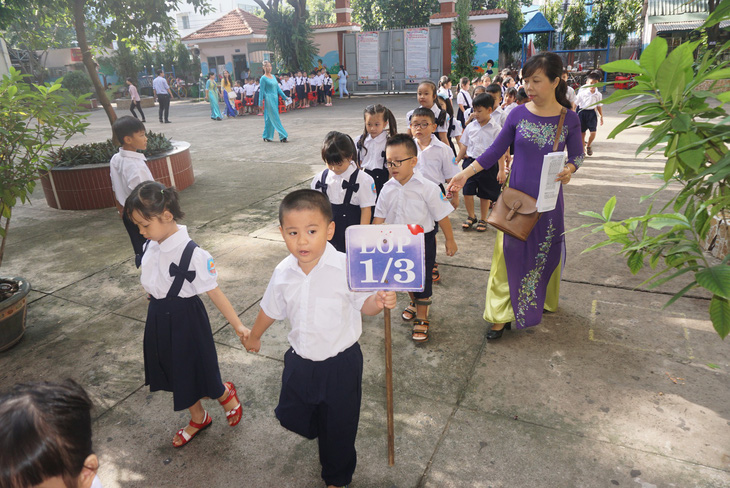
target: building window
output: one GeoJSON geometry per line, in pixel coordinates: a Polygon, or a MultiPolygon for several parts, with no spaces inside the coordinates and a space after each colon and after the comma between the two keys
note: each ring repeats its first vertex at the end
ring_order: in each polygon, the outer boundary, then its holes
{"type": "Polygon", "coordinates": [[[190,29],[190,26],[189,15],[185,14],[183,15],[179,15],[178,18],[178,29],[183,30],[190,29]]]}

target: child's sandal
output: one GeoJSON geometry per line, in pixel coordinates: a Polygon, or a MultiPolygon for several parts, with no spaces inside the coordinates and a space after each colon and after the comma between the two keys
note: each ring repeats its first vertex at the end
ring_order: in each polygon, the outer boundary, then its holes
{"type": "Polygon", "coordinates": [[[415,305],[413,302],[409,302],[411,303],[403,310],[402,314],[402,318],[404,321],[408,321],[413,320],[416,316],[416,310],[415,305]]]}
{"type": "Polygon", "coordinates": [[[199,430],[192,434],[187,433],[184,428],[181,429],[176,433],[176,437],[178,437],[183,441],[179,444],[175,444],[175,437],[173,440],[173,447],[177,448],[181,447],[185,445],[192,440],[195,436],[208,427],[212,424],[212,419],[209,415],[207,411],[205,411],[203,423],[197,423],[190,420],[189,426],[199,430]]]}
{"type": "Polygon", "coordinates": [[[434,264],[434,266],[432,272],[432,282],[434,283],[439,282],[441,278],[440,273],[438,269],[438,264],[434,264]]]}
{"type": "Polygon", "coordinates": [[[466,221],[464,221],[462,225],[462,229],[467,230],[471,229],[472,227],[477,221],[476,217],[468,217],[466,221]]]}
{"type": "Polygon", "coordinates": [[[412,338],[415,342],[422,343],[427,342],[429,338],[429,330],[430,324],[428,320],[424,319],[416,319],[413,321],[412,338]]]}
{"type": "Polygon", "coordinates": [[[231,401],[235,399],[237,406],[230,410],[226,411],[226,416],[230,427],[236,426],[240,421],[242,417],[242,406],[238,397],[237,392],[235,386],[232,382],[227,382],[223,384],[228,388],[228,395],[225,400],[219,402],[225,410],[225,405],[231,401]]]}
{"type": "Polygon", "coordinates": [[[476,231],[479,232],[483,232],[487,231],[487,222],[483,220],[479,220],[476,227],[476,231]]]}

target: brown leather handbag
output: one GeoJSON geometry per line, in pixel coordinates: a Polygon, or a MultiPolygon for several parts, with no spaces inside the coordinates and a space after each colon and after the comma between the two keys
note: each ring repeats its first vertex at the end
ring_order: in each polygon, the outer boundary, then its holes
{"type": "MultiPolygon", "coordinates": [[[[526,241],[541,215],[537,210],[537,204],[536,199],[525,193],[509,187],[507,181],[487,220],[488,224],[521,241],[526,241]]],[[[553,147],[553,152],[557,151],[567,109],[562,108],[557,132],[553,147]]]]}

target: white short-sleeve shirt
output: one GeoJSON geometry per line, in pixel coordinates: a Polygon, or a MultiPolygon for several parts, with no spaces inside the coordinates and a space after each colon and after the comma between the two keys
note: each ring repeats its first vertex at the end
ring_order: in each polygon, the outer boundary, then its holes
{"type": "Polygon", "coordinates": [[[386,224],[416,224],[421,225],[426,233],[431,232],[434,228],[434,222],[439,221],[448,216],[454,209],[449,201],[438,186],[424,177],[418,170],[414,170],[414,174],[404,186],[393,177],[383,186],[375,208],[375,217],[384,218],[386,224]]]}
{"type": "MultiPolygon", "coordinates": [[[[446,114],[443,124],[437,127],[436,132],[447,132],[450,124],[450,115],[446,114]]],[[[438,118],[441,112],[441,110],[435,102],[431,107],[432,113],[433,111],[435,117],[438,118]]],[[[410,128],[410,122],[412,114],[416,110],[412,110],[407,113],[406,118],[406,127],[410,128]]]]}
{"type": "Polygon", "coordinates": [[[572,86],[568,86],[567,89],[566,95],[568,100],[571,104],[575,104],[576,102],[576,93],[572,86]]]}
{"type": "MultiPolygon", "coordinates": [[[[359,187],[357,191],[352,194],[350,204],[363,208],[375,206],[376,192],[373,178],[362,170],[358,172],[356,183],[359,187]]],[[[330,170],[325,181],[327,185],[327,195],[331,204],[343,204],[347,190],[343,188],[343,181],[348,181],[357,167],[354,162],[350,162],[348,169],[343,173],[339,175],[330,170]]],[[[314,177],[311,183],[311,189],[316,189],[317,182],[321,181],[323,170],[314,177]]]]}
{"type": "Polygon", "coordinates": [[[499,107],[493,111],[491,115],[491,119],[495,120],[500,126],[500,127],[503,126],[506,119],[506,112],[501,108],[503,107],[499,107]]]}
{"type": "Polygon", "coordinates": [[[499,134],[501,127],[492,117],[486,125],[482,126],[475,120],[468,124],[463,133],[460,142],[467,147],[466,156],[473,158],[477,158],[492,144],[499,134]]]}
{"type": "Polygon", "coordinates": [[[385,147],[388,136],[386,130],[374,138],[373,138],[368,134],[363,142],[363,148],[359,150],[361,160],[360,163],[362,168],[365,169],[371,170],[384,168],[385,154],[385,147]]]}
{"type": "Polygon", "coordinates": [[[457,96],[457,105],[463,105],[465,109],[472,107],[473,101],[471,96],[468,91],[461,89],[457,96]]]}
{"type": "Polygon", "coordinates": [[[243,88],[244,92],[244,96],[249,97],[250,97],[254,96],[256,89],[256,85],[254,84],[246,84],[243,88]]]}
{"type": "Polygon", "coordinates": [[[145,181],[155,181],[146,163],[146,159],[144,155],[134,151],[130,151],[120,148],[118,153],[113,156],[110,161],[110,174],[113,191],[118,202],[123,206],[127,198],[136,186],[145,181]]]}
{"type": "MultiPolygon", "coordinates": [[[[175,278],[170,275],[170,265],[174,263],[179,266],[185,247],[190,240],[186,226],[178,225],[178,231],[161,243],[150,241],[142,259],[141,268],[141,284],[146,291],[155,298],[160,299],[165,298],[175,278]]],[[[182,298],[187,298],[214,290],[217,286],[217,273],[214,260],[207,251],[197,247],[193,253],[188,270],[195,271],[195,279],[191,282],[186,279],[178,295],[182,298]]]]}
{"type": "Polygon", "coordinates": [[[302,271],[296,258],[291,254],[279,263],[275,269],[261,301],[261,308],[268,317],[277,320],[288,319],[291,325],[288,341],[298,356],[314,361],[322,361],[338,354],[356,343],[362,332],[361,310],[370,293],[354,292],[350,291],[347,283],[346,256],[327,242],[325,251],[316,266],[307,275],[302,271]]]}
{"type": "Polygon", "coordinates": [[[577,107],[579,107],[583,110],[594,110],[598,107],[600,107],[604,104],[599,103],[602,99],[602,95],[600,90],[596,89],[595,92],[591,93],[590,88],[581,88],[578,92],[576,97],[576,101],[577,107]],[[594,104],[598,105],[590,106],[594,104]]]}
{"type": "Polygon", "coordinates": [[[461,169],[456,162],[452,149],[432,133],[430,142],[427,147],[422,149],[416,138],[414,138],[418,151],[418,162],[416,167],[424,177],[438,185],[447,183],[445,181],[454,177],[461,169]]]}

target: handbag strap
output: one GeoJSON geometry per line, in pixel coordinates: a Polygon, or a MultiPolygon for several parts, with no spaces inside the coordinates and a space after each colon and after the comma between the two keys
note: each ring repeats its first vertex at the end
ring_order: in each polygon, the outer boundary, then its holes
{"type": "Polygon", "coordinates": [[[564,106],[561,111],[558,127],[553,147],[553,152],[557,152],[559,144],[560,137],[563,129],[565,117],[567,112],[567,110],[564,106]]]}

